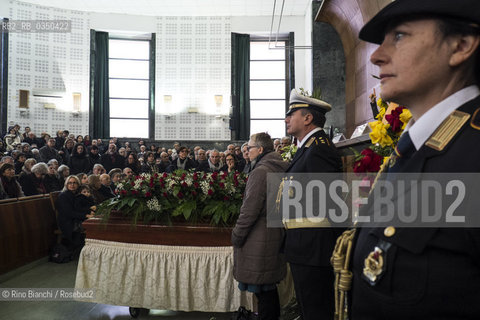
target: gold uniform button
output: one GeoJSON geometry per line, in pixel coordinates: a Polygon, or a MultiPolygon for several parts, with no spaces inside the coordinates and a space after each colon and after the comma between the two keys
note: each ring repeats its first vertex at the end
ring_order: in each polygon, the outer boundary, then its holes
{"type": "Polygon", "coordinates": [[[384,229],[384,235],[387,237],[391,237],[395,234],[396,230],[393,226],[390,226],[384,229]]]}

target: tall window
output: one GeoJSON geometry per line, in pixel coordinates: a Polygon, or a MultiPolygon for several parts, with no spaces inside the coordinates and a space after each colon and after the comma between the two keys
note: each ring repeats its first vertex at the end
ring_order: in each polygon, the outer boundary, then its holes
{"type": "Polygon", "coordinates": [[[109,75],[110,105],[110,136],[115,137],[122,137],[149,138],[150,85],[150,40],[129,40],[123,39],[109,38],[109,75]]]}
{"type": "MultiPolygon", "coordinates": [[[[269,45],[268,41],[251,40],[250,45],[250,115],[251,119],[250,126],[250,134],[267,131],[274,138],[280,138],[286,135],[285,120],[287,88],[287,81],[286,77],[287,71],[286,49],[269,49],[269,45]]],[[[287,42],[285,41],[278,41],[277,46],[285,47],[287,42]]]]}

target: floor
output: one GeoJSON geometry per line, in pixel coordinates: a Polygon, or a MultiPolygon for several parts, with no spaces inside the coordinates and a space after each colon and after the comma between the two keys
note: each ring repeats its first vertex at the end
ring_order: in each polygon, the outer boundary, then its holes
{"type": "MultiPolygon", "coordinates": [[[[105,305],[101,304],[71,301],[0,301],[0,320],[79,320],[87,319],[92,320],[101,320],[113,319],[117,320],[128,319],[133,319],[130,315],[128,307],[105,305]]],[[[77,261],[61,264],[51,263],[46,261],[42,261],[37,263],[31,269],[23,271],[11,277],[7,280],[0,280],[0,290],[3,294],[2,288],[74,288],[77,261]]],[[[141,310],[140,314],[137,319],[150,319],[173,320],[181,319],[216,320],[224,320],[233,318],[231,313],[178,312],[162,310],[141,310]]]]}

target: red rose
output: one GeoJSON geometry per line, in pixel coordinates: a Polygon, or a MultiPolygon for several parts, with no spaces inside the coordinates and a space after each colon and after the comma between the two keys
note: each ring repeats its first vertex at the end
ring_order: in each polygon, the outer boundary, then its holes
{"type": "Polygon", "coordinates": [[[198,176],[196,172],[193,174],[193,179],[194,181],[198,180],[198,176]]]}
{"type": "Polygon", "coordinates": [[[145,195],[147,197],[151,197],[152,195],[152,193],[150,192],[146,192],[145,195]]]}
{"type": "Polygon", "coordinates": [[[127,191],[126,190],[122,190],[121,189],[120,194],[123,196],[127,195],[127,191]]]}
{"type": "Polygon", "coordinates": [[[214,194],[212,193],[214,193],[212,189],[209,189],[208,191],[208,195],[210,195],[210,196],[214,194]]]}
{"type": "Polygon", "coordinates": [[[136,190],[132,190],[131,193],[133,195],[138,195],[139,192],[136,190]]]}
{"type": "Polygon", "coordinates": [[[383,159],[383,157],[379,155],[369,148],[365,148],[361,153],[363,156],[360,160],[356,161],[354,165],[354,172],[356,173],[373,172],[378,172],[382,163],[383,159]]]}
{"type": "Polygon", "coordinates": [[[150,188],[153,188],[154,187],[154,183],[152,182],[150,182],[149,185],[150,188]]]}
{"type": "Polygon", "coordinates": [[[182,192],[178,192],[177,195],[178,198],[181,199],[184,197],[183,193],[182,192]]]}
{"type": "Polygon", "coordinates": [[[197,194],[197,192],[193,190],[191,192],[192,196],[196,196],[197,194]]]}
{"type": "Polygon", "coordinates": [[[209,181],[209,185],[214,185],[214,182],[213,181],[209,181]]]}
{"type": "Polygon", "coordinates": [[[165,172],[164,174],[163,172],[163,178],[169,177],[167,176],[169,175],[165,172]]]}
{"type": "Polygon", "coordinates": [[[396,133],[400,131],[404,123],[400,120],[400,116],[404,108],[405,107],[400,106],[392,110],[391,114],[387,115],[385,115],[385,118],[390,125],[391,129],[394,133],[396,133]]]}
{"type": "Polygon", "coordinates": [[[196,182],[195,181],[193,185],[194,187],[195,188],[199,188],[199,184],[196,182]]]}
{"type": "Polygon", "coordinates": [[[182,187],[188,187],[188,186],[186,182],[184,182],[180,185],[182,185],[182,187]]]}
{"type": "Polygon", "coordinates": [[[226,196],[224,196],[224,201],[229,201],[230,199],[230,197],[226,196]]]}
{"type": "Polygon", "coordinates": [[[225,184],[222,182],[219,183],[220,188],[224,189],[225,188],[225,184]]]}
{"type": "Polygon", "coordinates": [[[164,191],[163,195],[165,198],[169,195],[165,192],[164,191]]]}

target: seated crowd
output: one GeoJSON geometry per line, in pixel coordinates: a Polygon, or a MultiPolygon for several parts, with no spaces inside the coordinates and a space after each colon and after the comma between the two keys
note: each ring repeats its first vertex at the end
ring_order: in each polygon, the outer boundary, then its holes
{"type": "MultiPolygon", "coordinates": [[[[62,190],[65,185],[65,180],[71,175],[76,175],[79,179],[81,186],[86,185],[91,193],[95,204],[99,204],[106,199],[114,196],[115,187],[117,183],[131,176],[143,173],[153,173],[172,172],[178,169],[193,170],[206,172],[227,171],[227,172],[238,171],[248,173],[252,165],[249,160],[246,145],[238,146],[230,144],[224,152],[216,150],[205,150],[198,146],[191,149],[176,143],[169,149],[153,145],[147,146],[143,140],[138,141],[138,146],[131,146],[129,142],[120,143],[117,138],[111,138],[107,145],[100,139],[91,139],[89,135],[85,136],[70,134],[68,130],[58,131],[55,137],[43,132],[39,138],[27,126],[24,133],[20,133],[20,126],[16,125],[9,128],[8,132],[0,143],[0,199],[13,198],[48,193],[62,190]]],[[[291,139],[286,137],[281,140],[276,139],[274,143],[278,150],[289,144],[291,139]]]]}

